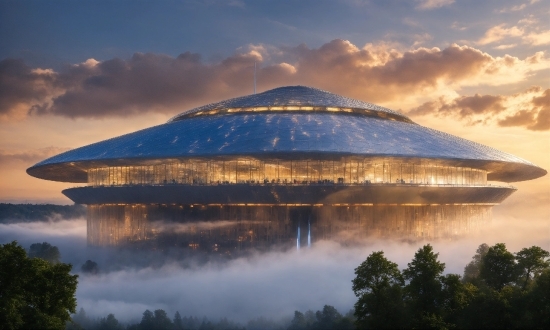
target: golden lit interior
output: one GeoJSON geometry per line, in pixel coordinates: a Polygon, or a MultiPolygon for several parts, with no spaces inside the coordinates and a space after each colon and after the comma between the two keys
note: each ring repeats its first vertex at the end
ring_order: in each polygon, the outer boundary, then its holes
{"type": "Polygon", "coordinates": [[[327,205],[319,207],[299,207],[286,205],[244,206],[207,206],[193,207],[189,205],[88,205],[88,244],[102,246],[120,245],[133,242],[137,243],[152,240],[163,240],[176,237],[177,244],[194,249],[232,250],[248,247],[266,247],[273,244],[284,244],[295,245],[298,238],[305,245],[309,234],[312,241],[329,240],[345,243],[375,238],[386,238],[407,240],[453,238],[479,230],[491,220],[491,205],[391,205],[349,206],[327,205]],[[301,237],[297,228],[301,228],[301,237]]]}
{"type": "Polygon", "coordinates": [[[487,185],[487,171],[464,167],[445,166],[430,164],[418,164],[387,162],[374,162],[370,159],[360,160],[261,160],[240,158],[232,160],[205,160],[191,159],[183,161],[163,164],[138,166],[122,166],[97,168],[88,170],[88,182],[89,186],[130,185],[196,184],[203,185],[234,184],[404,184],[441,185],[487,185]]]}
{"type": "Polygon", "coordinates": [[[296,112],[309,113],[318,112],[341,113],[352,114],[400,121],[407,122],[413,122],[408,118],[398,114],[389,113],[381,111],[359,108],[319,106],[293,105],[274,105],[272,106],[242,107],[234,108],[218,108],[185,113],[179,115],[174,118],[173,121],[177,121],[183,119],[204,116],[216,115],[228,113],[247,113],[270,112],[296,112]]]}

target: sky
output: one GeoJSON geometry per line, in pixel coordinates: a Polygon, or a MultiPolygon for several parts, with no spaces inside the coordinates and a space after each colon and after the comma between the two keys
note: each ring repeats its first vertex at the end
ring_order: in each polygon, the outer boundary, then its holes
{"type": "MultiPolygon", "coordinates": [[[[404,113],[421,125],[437,129],[517,155],[546,169],[550,168],[550,27],[548,17],[550,6],[548,1],[460,1],[446,0],[378,1],[345,0],[337,1],[102,1],[0,1],[0,195],[0,201],[71,203],[59,191],[74,185],[34,179],[25,173],[25,169],[46,158],[67,150],[165,122],[172,116],[190,108],[253,92],[253,66],[257,63],[258,92],[285,85],[305,85],[381,105],[404,113]]],[[[520,198],[550,202],[549,181],[548,176],[520,185],[520,198]]]]}
{"type": "MultiPolygon", "coordinates": [[[[550,169],[550,1],[538,0],[449,0],[373,1],[363,0],[215,1],[59,1],[0,0],[0,202],[71,204],[60,191],[76,184],[52,182],[29,177],[24,170],[42,160],[67,150],[166,122],[171,117],[192,107],[253,93],[254,63],[257,63],[257,92],[285,85],[305,85],[384,106],[406,114],[415,122],[519,156],[543,168],[550,169]]],[[[355,267],[373,250],[382,249],[403,268],[420,245],[412,244],[403,249],[398,243],[372,242],[367,249],[335,249],[327,243],[304,256],[277,254],[232,262],[221,268],[184,269],[168,264],[159,270],[124,270],[103,274],[99,279],[81,277],[77,297],[81,306],[101,317],[114,308],[120,317],[130,319],[136,310],[164,308],[170,311],[185,304],[189,313],[203,311],[206,305],[216,309],[215,317],[234,315],[242,321],[257,311],[273,311],[269,316],[278,317],[294,309],[321,309],[324,303],[333,304],[344,313],[354,304],[349,284],[355,267]],[[242,297],[229,304],[203,292],[215,282],[219,297],[242,297]],[[202,297],[192,303],[184,297],[202,297]],[[172,292],[165,282],[179,289],[172,292]]],[[[494,223],[487,230],[462,241],[433,243],[451,272],[460,273],[480,243],[506,242],[512,252],[535,244],[550,250],[550,175],[535,180],[512,183],[519,190],[494,209],[494,223]]],[[[0,242],[17,239],[26,246],[42,239],[59,246],[65,260],[79,266],[86,258],[99,257],[85,247],[85,221],[57,222],[44,225],[1,225],[0,242]]]]}

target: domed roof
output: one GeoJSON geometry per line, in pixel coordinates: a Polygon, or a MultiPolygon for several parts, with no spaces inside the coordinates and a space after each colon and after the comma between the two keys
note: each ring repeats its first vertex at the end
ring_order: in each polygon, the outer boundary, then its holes
{"type": "Polygon", "coordinates": [[[226,100],[219,102],[206,105],[185,111],[175,116],[168,121],[171,122],[199,116],[210,115],[215,115],[223,113],[248,112],[305,112],[309,113],[314,112],[338,112],[384,118],[401,121],[412,122],[409,118],[393,110],[366,102],[345,97],[318,89],[304,86],[286,86],[273,89],[260,93],[226,100]]]}
{"type": "Polygon", "coordinates": [[[344,156],[383,158],[393,161],[413,162],[422,159],[450,166],[469,167],[488,170],[488,179],[509,182],[527,180],[545,175],[546,171],[527,161],[499,150],[412,123],[409,119],[390,110],[307,87],[283,87],[252,96],[234,99],[191,110],[195,112],[216,109],[230,109],[238,106],[245,107],[300,105],[311,106],[315,104],[328,107],[353,106],[357,109],[395,116],[389,118],[384,115],[359,114],[326,110],[290,110],[286,111],[276,110],[210,114],[193,117],[184,117],[189,111],[177,116],[167,123],[68,151],[40,162],[27,170],[27,174],[44,179],[69,182],[87,182],[87,169],[109,166],[122,166],[166,163],[188,158],[201,158],[206,159],[241,156],[268,159],[338,159],[344,156]],[[325,99],[315,100],[315,95],[325,99]],[[286,97],[284,91],[290,91],[286,97]]]}

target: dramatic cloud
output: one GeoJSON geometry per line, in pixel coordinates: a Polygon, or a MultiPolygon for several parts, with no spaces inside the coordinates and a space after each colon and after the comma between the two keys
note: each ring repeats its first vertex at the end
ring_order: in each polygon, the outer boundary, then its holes
{"type": "MultiPolygon", "coordinates": [[[[135,113],[152,111],[173,114],[209,102],[247,94],[252,91],[254,63],[258,64],[258,91],[283,85],[302,84],[320,88],[351,97],[379,103],[449,94],[465,86],[496,85],[521,82],[533,73],[546,68],[550,62],[542,51],[522,60],[511,56],[495,57],[474,48],[454,44],[444,49],[419,47],[408,51],[399,51],[386,44],[368,44],[361,49],[348,41],[336,39],[315,49],[302,45],[294,47],[250,46],[216,63],[204,63],[199,54],[185,53],[175,58],[166,55],[137,53],[127,60],[117,58],[100,62],[92,59],[57,71],[30,68],[20,61],[8,60],[1,61],[0,82],[15,92],[1,92],[0,113],[5,114],[57,115],[71,118],[86,117],[127,116],[135,113]]],[[[419,41],[430,36],[419,36],[419,41]]]]}
{"type": "Polygon", "coordinates": [[[550,89],[543,90],[541,87],[533,87],[523,92],[509,96],[495,95],[486,95],[462,96],[452,99],[441,97],[434,101],[427,102],[415,108],[411,109],[408,113],[413,116],[433,115],[444,116],[453,116],[471,123],[487,123],[491,121],[496,121],[497,125],[504,127],[515,126],[524,127],[530,130],[537,131],[550,130],[550,89]]]}
{"type": "Polygon", "coordinates": [[[57,74],[50,70],[33,69],[28,66],[21,60],[10,59],[0,60],[0,120],[14,115],[19,117],[24,116],[28,109],[37,104],[41,104],[49,97],[55,95],[57,74]]]}
{"type": "Polygon", "coordinates": [[[530,130],[539,131],[550,130],[550,89],[548,89],[540,96],[532,98],[531,106],[531,110],[521,110],[516,113],[506,117],[497,123],[501,126],[523,126],[530,130]]]}
{"type": "Polygon", "coordinates": [[[411,115],[424,115],[433,113],[444,114],[444,115],[451,114],[457,115],[462,118],[467,118],[477,114],[494,114],[500,112],[505,108],[502,106],[503,96],[482,95],[476,94],[473,96],[463,96],[455,99],[448,103],[444,103],[440,97],[439,101],[428,102],[410,111],[411,115]]]}

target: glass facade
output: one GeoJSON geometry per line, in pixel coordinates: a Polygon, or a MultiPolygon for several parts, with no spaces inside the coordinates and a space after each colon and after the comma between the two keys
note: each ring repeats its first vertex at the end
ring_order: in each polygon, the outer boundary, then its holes
{"type": "Polygon", "coordinates": [[[351,184],[386,183],[409,184],[446,185],[487,185],[487,171],[464,167],[458,167],[434,165],[427,162],[420,164],[389,162],[376,162],[371,159],[313,160],[264,160],[239,158],[231,160],[207,160],[191,159],[184,161],[154,165],[106,167],[92,169],[88,170],[88,184],[92,186],[129,185],[195,184],[204,185],[229,184],[326,184],[330,183],[351,184]]]}
{"type": "Polygon", "coordinates": [[[112,205],[88,205],[88,243],[97,246],[119,246],[127,244],[154,244],[158,247],[165,245],[205,250],[211,252],[233,251],[245,248],[267,248],[277,245],[289,247],[300,246],[304,247],[320,240],[331,240],[345,244],[361,242],[367,239],[382,238],[401,240],[450,239],[477,231],[491,220],[491,205],[339,205],[317,206],[266,205],[250,206],[224,205],[217,206],[163,205],[112,205]]]}

